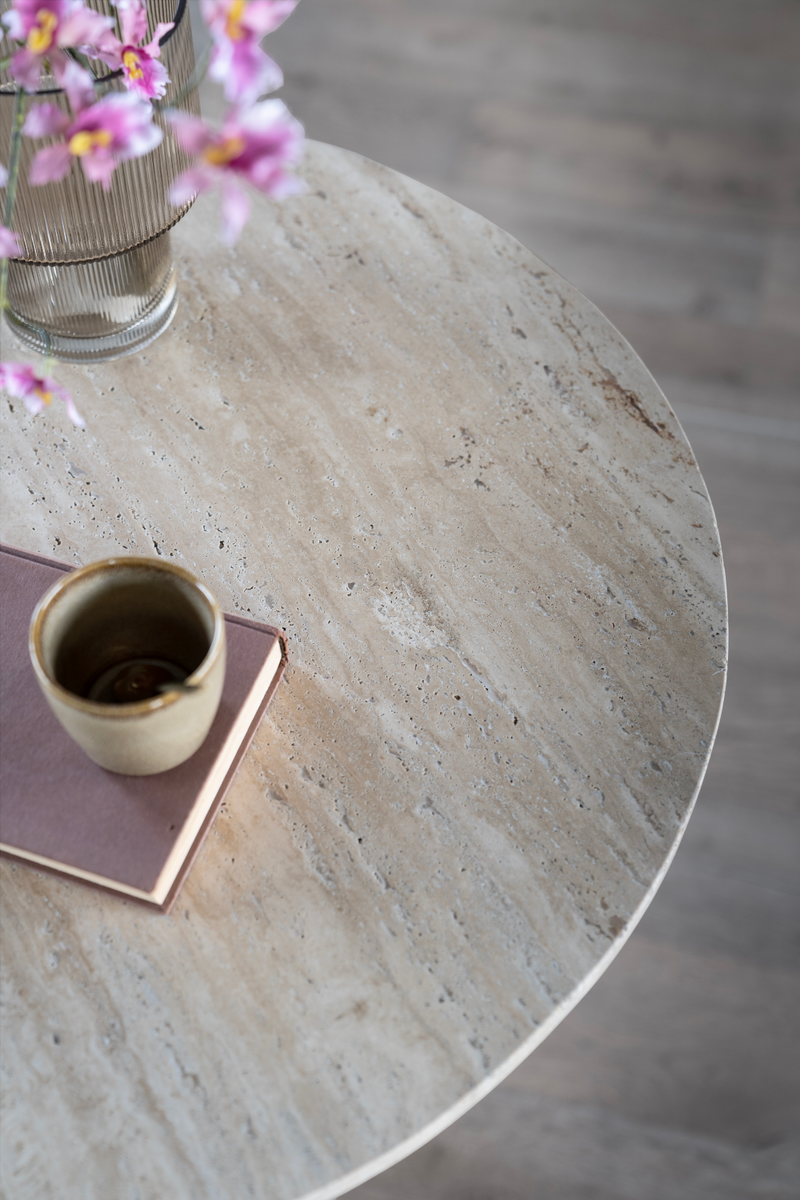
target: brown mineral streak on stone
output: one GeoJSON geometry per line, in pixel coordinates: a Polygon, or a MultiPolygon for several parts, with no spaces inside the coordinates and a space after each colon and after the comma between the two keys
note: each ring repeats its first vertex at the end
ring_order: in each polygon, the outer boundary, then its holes
{"type": "Polygon", "coordinates": [[[673,434],[667,430],[664,423],[656,423],[647,415],[638,396],[632,391],[624,388],[610,371],[606,370],[600,381],[600,385],[609,404],[622,404],[635,419],[642,422],[660,437],[673,438],[673,434]]]}
{"type": "Polygon", "coordinates": [[[225,608],[286,627],[292,665],[170,919],[156,917],[115,899],[3,863],[4,972],[11,985],[6,1060],[15,1096],[26,1096],[29,1145],[47,1145],[28,1193],[68,1200],[130,1191],[185,1200],[212,1194],[291,1200],[386,1151],[450,1108],[548,1030],[578,986],[628,932],[686,819],[713,738],[724,678],[724,584],[714,517],[681,430],[645,368],[599,312],[503,231],[421,185],[345,152],[312,143],[304,170],[311,192],[280,207],[256,201],[253,223],[232,255],[216,242],[216,214],[199,204],[173,234],[182,281],[181,306],[170,332],[138,356],[90,368],[58,367],[88,422],[88,432],[3,406],[3,539],[74,562],[127,553],[160,553],[202,575],[225,608]]]}

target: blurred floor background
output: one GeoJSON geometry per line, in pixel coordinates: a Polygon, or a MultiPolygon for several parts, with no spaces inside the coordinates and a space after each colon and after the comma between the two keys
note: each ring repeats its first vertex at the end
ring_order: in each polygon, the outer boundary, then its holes
{"type": "Polygon", "coordinates": [[[692,823],[669,875],[638,929],[601,981],[547,1041],[498,1089],[434,1142],[350,1195],[366,1200],[799,1200],[800,1186],[800,613],[800,5],[797,0],[303,0],[294,15],[266,44],[287,75],[282,96],[313,137],[359,151],[450,194],[511,232],[597,302],[644,358],[684,423],[710,490],[722,534],[731,610],[731,652],[728,694],[718,741],[692,823]]]}

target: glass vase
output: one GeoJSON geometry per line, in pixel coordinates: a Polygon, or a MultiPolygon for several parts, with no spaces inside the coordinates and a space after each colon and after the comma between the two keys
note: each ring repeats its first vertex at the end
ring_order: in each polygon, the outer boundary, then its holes
{"type": "MultiPolygon", "coordinates": [[[[89,362],[117,358],[143,348],[167,328],[177,308],[177,281],[167,232],[187,212],[191,203],[175,208],[167,197],[173,179],[190,164],[190,159],[170,135],[164,117],[156,113],[156,121],[166,132],[161,144],[144,157],[124,162],[114,171],[110,191],[88,181],[75,160],[67,177],[60,182],[31,188],[27,181],[31,158],[50,141],[23,137],[12,226],[23,247],[23,257],[9,261],[7,322],[23,344],[63,360],[89,362]]],[[[174,28],[161,41],[161,57],[171,81],[160,105],[174,105],[194,71],[194,54],[187,0],[148,0],[148,42],[158,21],[175,21],[174,28]]],[[[13,85],[7,72],[0,79],[0,160],[7,165],[14,104],[13,85]]],[[[45,99],[69,112],[67,100],[52,77],[43,77],[41,90],[29,102],[45,99]]],[[[177,106],[199,115],[197,88],[177,100],[177,106]]],[[[109,76],[107,88],[121,92],[124,85],[99,62],[93,64],[96,74],[109,76]]],[[[116,17],[116,10],[109,0],[89,0],[89,7],[116,17]]],[[[17,48],[4,38],[0,44],[3,59],[17,48]]]]}

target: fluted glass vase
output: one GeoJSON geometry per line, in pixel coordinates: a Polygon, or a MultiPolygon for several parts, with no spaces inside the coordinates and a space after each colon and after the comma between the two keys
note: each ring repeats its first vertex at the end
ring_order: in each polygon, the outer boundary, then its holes
{"type": "MultiPolygon", "coordinates": [[[[64,360],[90,362],[122,357],[147,345],[169,325],[177,306],[177,284],[168,231],[190,208],[172,206],[167,195],[173,179],[189,165],[189,159],[167,131],[161,144],[146,156],[122,163],[114,172],[110,191],[88,181],[76,160],[68,176],[61,182],[32,187],[27,182],[30,162],[37,151],[52,140],[23,138],[12,226],[23,247],[23,257],[9,261],[7,321],[21,342],[64,360]]],[[[186,0],[148,0],[148,41],[159,21],[175,21],[175,27],[161,41],[161,59],[171,80],[161,104],[175,103],[194,71],[194,51],[186,0]]],[[[7,72],[0,79],[0,161],[7,163],[14,106],[13,84],[7,72]]],[[[41,90],[30,102],[45,99],[69,112],[67,100],[52,77],[43,77],[41,90]]],[[[179,107],[199,114],[197,88],[178,100],[179,107]]],[[[111,0],[88,0],[88,7],[116,17],[111,0]]],[[[0,46],[3,59],[17,48],[4,38],[0,46]]],[[[109,77],[108,88],[123,91],[121,80],[109,77]]],[[[94,64],[96,74],[111,74],[99,63],[94,64]]],[[[166,130],[164,118],[157,114],[156,121],[166,130]]],[[[10,0],[2,0],[1,9],[8,9],[10,0]]]]}

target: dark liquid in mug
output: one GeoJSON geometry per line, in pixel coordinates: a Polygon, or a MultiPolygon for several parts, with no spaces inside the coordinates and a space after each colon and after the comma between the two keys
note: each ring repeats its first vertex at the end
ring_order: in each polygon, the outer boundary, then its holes
{"type": "Polygon", "coordinates": [[[101,703],[116,704],[133,703],[161,695],[163,686],[173,683],[181,683],[187,678],[187,672],[179,666],[164,659],[140,657],[128,660],[105,670],[94,682],[86,693],[86,698],[101,703]]]}

